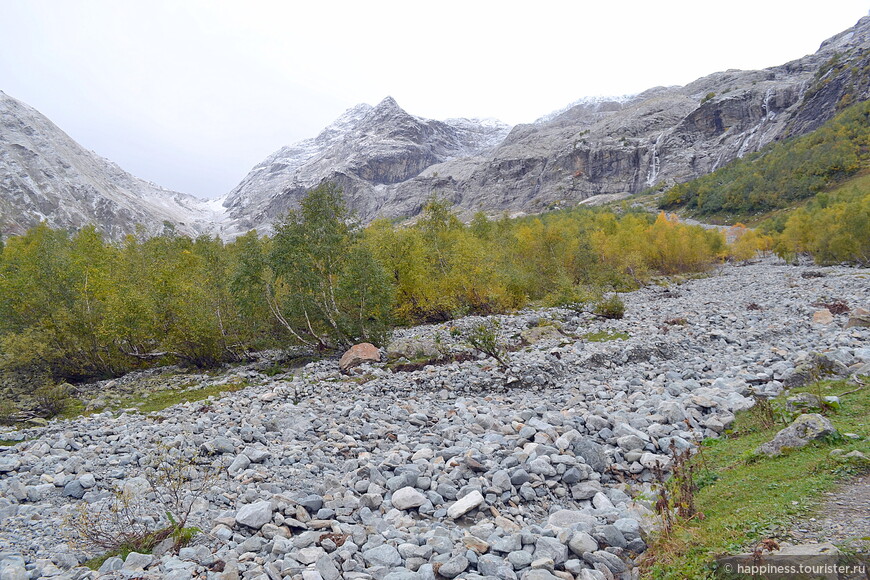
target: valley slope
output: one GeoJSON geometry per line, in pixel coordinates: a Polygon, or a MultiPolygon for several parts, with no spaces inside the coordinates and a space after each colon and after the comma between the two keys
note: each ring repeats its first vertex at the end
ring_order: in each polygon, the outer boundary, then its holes
{"type": "Polygon", "coordinates": [[[135,177],[111,162],[85,149],[38,111],[0,91],[0,214],[0,231],[3,235],[20,234],[44,220],[51,227],[76,229],[93,223],[110,238],[117,239],[136,231],[137,225],[142,226],[147,234],[157,235],[169,229],[185,234],[194,235],[210,230],[215,219],[215,213],[208,204],[192,196],[169,190],[135,177]]]}

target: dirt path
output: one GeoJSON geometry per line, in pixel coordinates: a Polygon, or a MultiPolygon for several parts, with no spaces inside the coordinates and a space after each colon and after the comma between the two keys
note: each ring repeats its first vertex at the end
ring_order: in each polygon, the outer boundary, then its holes
{"type": "Polygon", "coordinates": [[[807,518],[794,526],[791,534],[796,543],[831,542],[839,546],[843,546],[860,553],[870,555],[870,540],[861,540],[870,536],[870,474],[865,474],[833,491],[825,494],[826,498],[814,517],[807,518]]]}

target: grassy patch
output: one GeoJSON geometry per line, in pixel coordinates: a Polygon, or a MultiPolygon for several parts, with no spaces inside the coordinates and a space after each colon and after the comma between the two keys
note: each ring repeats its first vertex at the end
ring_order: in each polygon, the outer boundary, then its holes
{"type": "MultiPolygon", "coordinates": [[[[771,424],[757,411],[750,410],[738,414],[733,431],[728,438],[706,441],[695,459],[697,470],[696,481],[700,488],[695,497],[695,505],[702,516],[678,524],[668,536],[654,538],[648,552],[649,566],[645,577],[660,579],[713,578],[712,559],[718,555],[748,551],[763,539],[781,537],[797,518],[809,516],[822,494],[855,473],[856,469],[842,464],[830,455],[833,448],[870,453],[870,386],[858,391],[843,396],[841,409],[827,416],[841,433],[855,433],[861,438],[819,442],[775,458],[755,456],[755,448],[773,437],[784,426],[771,424]]],[[[789,393],[804,392],[827,395],[839,395],[856,387],[843,381],[826,381],[789,393]]],[[[773,406],[785,404],[782,396],[773,406]]]]}
{"type": "Polygon", "coordinates": [[[57,415],[57,418],[62,419],[69,419],[86,414],[85,405],[79,398],[70,397],[67,401],[66,405],[62,412],[57,415]]]}
{"type": "Polygon", "coordinates": [[[141,539],[141,543],[136,544],[124,545],[117,549],[109,551],[84,562],[83,565],[93,570],[98,570],[110,557],[119,557],[124,561],[131,552],[150,554],[156,545],[161,541],[167,538],[172,538],[174,542],[172,549],[175,551],[190,544],[196,535],[202,533],[198,527],[184,527],[170,526],[162,530],[148,534],[141,539]]]}
{"type": "Polygon", "coordinates": [[[153,392],[144,395],[140,394],[123,399],[118,403],[121,408],[134,407],[144,413],[159,411],[181,403],[198,401],[227,392],[234,392],[246,388],[250,383],[245,379],[232,382],[211,385],[197,389],[187,389],[183,390],[169,389],[153,392]]]}
{"type": "Polygon", "coordinates": [[[592,332],[582,335],[582,338],[588,342],[604,342],[618,340],[629,340],[629,334],[624,332],[617,332],[599,331],[597,332],[592,332]]]}
{"type": "Polygon", "coordinates": [[[132,550],[121,551],[120,549],[116,551],[108,552],[96,557],[90,559],[84,562],[83,566],[87,567],[95,571],[99,569],[109,558],[117,556],[124,560],[132,550]]]}

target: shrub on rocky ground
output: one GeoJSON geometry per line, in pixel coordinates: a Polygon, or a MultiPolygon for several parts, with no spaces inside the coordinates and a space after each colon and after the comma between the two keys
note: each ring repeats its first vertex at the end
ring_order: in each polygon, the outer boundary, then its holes
{"type": "Polygon", "coordinates": [[[499,338],[498,333],[500,326],[497,320],[489,319],[482,322],[475,324],[470,328],[464,331],[457,331],[455,334],[463,339],[466,344],[478,352],[495,359],[500,366],[505,369],[509,367],[506,350],[499,338]]]}
{"type": "Polygon", "coordinates": [[[0,399],[0,424],[7,425],[11,425],[15,423],[20,410],[17,404],[13,401],[6,399],[0,399]]]}
{"type": "Polygon", "coordinates": [[[623,301],[617,294],[614,294],[597,302],[594,309],[595,314],[604,318],[611,319],[623,319],[625,312],[625,305],[623,301]]]}
{"type": "Polygon", "coordinates": [[[36,409],[39,414],[47,418],[52,418],[62,413],[68,408],[71,403],[71,385],[64,383],[59,385],[47,384],[37,389],[34,393],[34,397],[36,405],[36,409]]]}
{"type": "Polygon", "coordinates": [[[116,489],[108,501],[94,504],[80,503],[66,521],[72,542],[87,548],[105,551],[112,555],[132,552],[150,553],[154,550],[177,550],[187,544],[200,532],[199,528],[190,525],[192,513],[198,501],[210,490],[219,478],[221,468],[209,463],[207,459],[189,448],[160,447],[157,451],[142,459],[144,468],[140,476],[127,478],[122,487],[116,489]]]}

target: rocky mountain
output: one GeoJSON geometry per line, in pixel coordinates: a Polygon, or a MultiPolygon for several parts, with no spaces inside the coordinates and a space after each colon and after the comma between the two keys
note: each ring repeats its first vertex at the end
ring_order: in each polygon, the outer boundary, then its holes
{"type": "Polygon", "coordinates": [[[414,216],[432,194],[450,199],[468,214],[480,210],[490,213],[536,212],[606,194],[627,195],[695,178],[779,139],[806,133],[826,122],[845,104],[870,98],[870,17],[863,18],[854,27],[825,41],[816,53],[776,67],[755,71],[731,70],[715,73],[682,87],[656,87],[632,97],[585,99],[532,124],[515,126],[505,137],[504,125],[428,121],[408,114],[389,98],[373,109],[363,105],[352,109],[317,138],[284,148],[256,167],[224,200],[232,227],[267,229],[274,218],[294,206],[308,188],[326,179],[342,185],[349,203],[362,218],[414,216]]]}
{"type": "Polygon", "coordinates": [[[229,193],[223,203],[227,210],[224,226],[227,233],[253,228],[266,229],[279,216],[298,203],[307,190],[328,179],[342,186],[349,203],[363,219],[371,219],[382,213],[390,213],[389,203],[398,185],[416,177],[428,167],[457,159],[473,158],[492,149],[507,136],[511,127],[494,120],[449,119],[445,121],[428,120],[408,114],[389,96],[374,107],[362,104],[350,109],[318,136],[281,149],[256,166],[235,189],[229,193]]]}
{"type": "Polygon", "coordinates": [[[19,234],[44,220],[52,227],[75,228],[94,223],[111,238],[118,239],[136,230],[137,224],[143,226],[147,233],[159,234],[168,226],[181,233],[194,235],[212,229],[216,214],[208,204],[188,195],[165,189],[132,176],[113,163],[83,148],[38,111],[0,91],[0,234],[19,234]]]}
{"type": "Polygon", "coordinates": [[[554,207],[573,205],[596,196],[625,196],[693,179],[776,140],[813,131],[849,103],[870,98],[870,17],[863,18],[852,28],[825,41],[816,53],[766,70],[717,72],[683,87],[656,87],[634,96],[615,98],[587,98],[529,124],[510,127],[495,120],[453,119],[438,121],[412,116],[389,97],[374,107],[363,104],[351,109],[314,138],[284,147],[260,163],[227,195],[210,203],[137,179],[114,164],[81,147],[36,110],[0,92],[0,234],[20,233],[44,219],[50,226],[75,228],[94,222],[115,240],[143,225],[147,233],[159,233],[169,226],[184,234],[217,233],[228,238],[253,228],[265,233],[284,212],[296,206],[307,190],[326,180],[342,186],[349,204],[365,222],[377,217],[400,218],[416,215],[432,195],[449,199],[468,216],[480,209],[490,214],[539,212],[554,207]]]}

